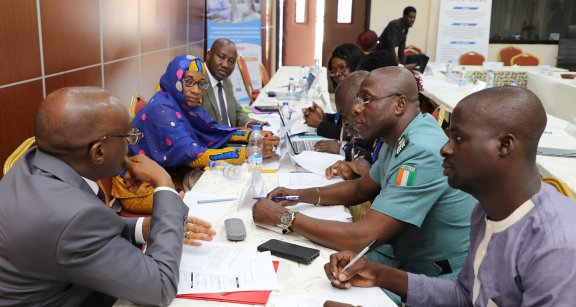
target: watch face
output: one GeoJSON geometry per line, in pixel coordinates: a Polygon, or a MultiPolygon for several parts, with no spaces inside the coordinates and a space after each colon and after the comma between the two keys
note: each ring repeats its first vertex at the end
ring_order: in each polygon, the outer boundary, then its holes
{"type": "Polygon", "coordinates": [[[286,225],[287,225],[291,222],[292,218],[292,215],[290,211],[285,211],[281,216],[280,220],[281,224],[286,225]]]}

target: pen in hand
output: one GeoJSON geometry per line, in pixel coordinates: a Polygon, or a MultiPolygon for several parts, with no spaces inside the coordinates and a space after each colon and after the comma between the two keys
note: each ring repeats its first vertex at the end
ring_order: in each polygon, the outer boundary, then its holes
{"type": "MultiPolygon", "coordinates": [[[[275,196],[271,199],[276,200],[286,200],[295,201],[299,200],[299,196],[294,196],[290,195],[288,196],[275,196]]],[[[257,200],[266,197],[254,197],[253,199],[257,200]]]]}
{"type": "Polygon", "coordinates": [[[371,250],[373,249],[377,240],[375,239],[359,253],[339,272],[342,273],[346,270],[352,266],[357,262],[367,253],[371,250]]]}

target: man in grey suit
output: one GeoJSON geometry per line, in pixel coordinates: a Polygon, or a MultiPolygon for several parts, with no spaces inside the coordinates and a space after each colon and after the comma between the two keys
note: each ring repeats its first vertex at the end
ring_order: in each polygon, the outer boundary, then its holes
{"type": "Polygon", "coordinates": [[[211,117],[217,120],[219,124],[234,127],[249,127],[254,124],[258,124],[260,122],[251,119],[243,110],[241,105],[239,104],[234,96],[232,83],[228,78],[235,69],[237,57],[237,50],[235,45],[231,40],[225,39],[217,39],[212,45],[206,55],[206,61],[210,86],[205,92],[202,98],[203,106],[211,117]]]}
{"type": "Polygon", "coordinates": [[[103,89],[90,87],[63,88],[50,94],[40,106],[36,120],[36,135],[37,147],[29,149],[0,182],[0,296],[0,306],[26,305],[67,306],[107,306],[113,304],[118,297],[142,304],[167,305],[176,296],[184,230],[188,210],[174,189],[170,176],[163,168],[143,155],[127,158],[127,143],[136,143],[143,134],[132,128],[128,111],[119,100],[103,89]],[[127,170],[126,177],[128,187],[135,189],[143,180],[155,186],[154,209],[150,224],[140,226],[148,245],[145,254],[133,244],[138,229],[136,219],[122,219],[99,200],[97,180],[115,175],[125,166],[127,170]]]}

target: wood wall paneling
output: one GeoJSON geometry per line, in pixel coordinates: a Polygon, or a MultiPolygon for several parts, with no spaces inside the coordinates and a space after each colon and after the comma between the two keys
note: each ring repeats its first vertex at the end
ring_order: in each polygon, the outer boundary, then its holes
{"type": "MultiPolygon", "coordinates": [[[[21,0],[19,1],[0,1],[0,43],[0,85],[16,82],[41,76],[39,41],[37,16],[35,0],[21,0]]],[[[0,100],[4,102],[4,98],[0,100]]]]}
{"type": "Polygon", "coordinates": [[[3,164],[6,159],[24,140],[34,135],[34,125],[36,113],[39,106],[43,99],[42,86],[42,80],[37,80],[0,89],[0,132],[0,160],[3,164]]]}
{"type": "Polygon", "coordinates": [[[182,46],[186,45],[187,41],[187,33],[188,29],[187,25],[188,19],[187,21],[188,16],[187,12],[188,6],[188,0],[170,0],[169,25],[169,47],[182,46]]]}
{"type": "Polygon", "coordinates": [[[144,55],[143,55],[141,60],[142,68],[142,89],[140,94],[148,100],[154,93],[154,89],[159,83],[160,78],[164,73],[166,69],[167,65],[171,59],[169,59],[167,51],[162,51],[144,55]]]}
{"type": "Polygon", "coordinates": [[[129,106],[132,95],[139,93],[140,89],[140,71],[139,60],[136,58],[132,58],[104,65],[104,88],[110,91],[115,96],[119,98],[124,105],[129,106]]]}
{"type": "Polygon", "coordinates": [[[45,70],[46,75],[91,65],[96,64],[101,62],[100,51],[99,0],[84,0],[80,1],[72,0],[40,0],[43,46],[45,70]]]}
{"type": "Polygon", "coordinates": [[[169,11],[168,3],[164,0],[147,0],[140,2],[140,18],[141,40],[141,52],[149,52],[167,48],[168,44],[168,33],[169,11]]]}
{"type": "Polygon", "coordinates": [[[104,61],[110,61],[137,55],[138,53],[138,0],[102,0],[102,19],[103,51],[104,61]]]}
{"type": "MultiPolygon", "coordinates": [[[[205,1],[199,1],[189,0],[189,22],[188,39],[188,43],[192,43],[202,41],[206,39],[205,32],[205,1]]],[[[194,54],[197,56],[203,57],[203,55],[194,54]]]]}
{"type": "Polygon", "coordinates": [[[47,95],[56,90],[63,87],[78,86],[93,86],[102,87],[101,68],[102,67],[98,66],[94,67],[72,72],[67,73],[46,78],[46,93],[47,95]]]}

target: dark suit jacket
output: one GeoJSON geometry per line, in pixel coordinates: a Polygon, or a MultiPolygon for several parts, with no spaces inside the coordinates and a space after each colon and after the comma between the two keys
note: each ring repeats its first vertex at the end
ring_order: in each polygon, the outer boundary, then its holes
{"type": "Polygon", "coordinates": [[[0,182],[0,285],[0,306],[20,305],[79,306],[109,305],[115,301],[109,298],[121,298],[141,304],[166,305],[176,296],[182,248],[183,222],[188,210],[177,195],[170,191],[160,191],[154,194],[154,209],[146,254],[131,243],[136,219],[123,219],[103,204],[83,178],[66,163],[33,147],[20,160],[0,182]]]}
{"type": "MultiPolygon", "coordinates": [[[[232,82],[228,79],[223,79],[223,90],[227,106],[227,111],[232,127],[244,127],[248,122],[253,121],[249,117],[243,110],[241,105],[237,101],[234,95],[232,82]]],[[[227,125],[227,123],[221,118],[218,106],[219,102],[216,95],[214,93],[215,84],[210,84],[209,88],[205,90],[202,100],[203,106],[211,117],[215,119],[220,124],[227,125]]]]}
{"type": "Polygon", "coordinates": [[[341,136],[342,124],[341,116],[337,113],[325,113],[325,120],[322,120],[317,128],[317,135],[328,138],[336,140],[340,140],[341,136]]]}

